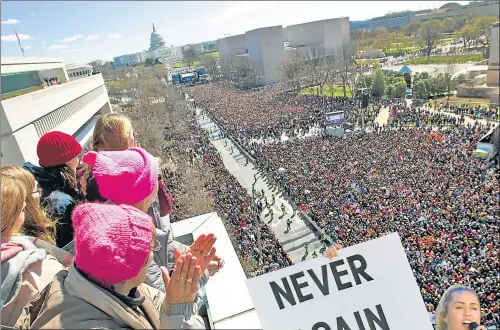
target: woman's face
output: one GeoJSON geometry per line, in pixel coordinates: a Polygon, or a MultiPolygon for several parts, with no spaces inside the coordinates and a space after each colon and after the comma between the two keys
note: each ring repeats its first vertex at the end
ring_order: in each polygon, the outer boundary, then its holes
{"type": "Polygon", "coordinates": [[[23,205],[21,211],[15,221],[10,233],[10,235],[15,235],[19,233],[24,223],[25,219],[25,211],[26,203],[23,199],[23,205]]]}
{"type": "Polygon", "coordinates": [[[472,322],[480,323],[480,304],[476,295],[469,291],[462,291],[454,294],[448,306],[446,314],[443,318],[443,320],[447,325],[447,330],[469,330],[468,324],[472,322]]]}
{"type": "Polygon", "coordinates": [[[79,160],[78,156],[77,156],[66,163],[67,166],[71,168],[75,173],[79,164],[79,160]]]}

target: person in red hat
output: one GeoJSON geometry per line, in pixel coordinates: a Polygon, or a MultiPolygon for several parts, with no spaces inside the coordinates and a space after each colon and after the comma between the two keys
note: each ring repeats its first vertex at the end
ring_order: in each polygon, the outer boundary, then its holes
{"type": "Polygon", "coordinates": [[[57,221],[56,243],[58,247],[64,247],[73,240],[73,229],[71,217],[72,211],[76,204],[83,199],[77,188],[76,179],[76,170],[79,164],[79,156],[82,151],[82,147],[74,137],[68,134],[57,131],[53,131],[45,134],[41,137],[37,145],[37,152],[40,167],[34,165],[30,163],[24,163],[24,168],[30,171],[35,177],[42,191],[41,201],[47,209],[51,217],[57,221]]]}

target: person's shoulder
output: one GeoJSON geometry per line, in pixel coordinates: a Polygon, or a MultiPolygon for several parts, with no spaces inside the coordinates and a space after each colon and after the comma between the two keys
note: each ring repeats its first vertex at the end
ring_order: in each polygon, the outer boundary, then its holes
{"type": "Polygon", "coordinates": [[[76,201],[69,195],[63,192],[56,190],[51,193],[50,198],[53,202],[55,204],[62,206],[67,206],[72,204],[76,204],[76,201]]]}
{"type": "Polygon", "coordinates": [[[28,281],[37,287],[37,289],[41,291],[44,287],[52,282],[56,274],[65,269],[63,265],[53,256],[48,253],[45,258],[34,263],[29,266],[25,271],[23,275],[23,279],[28,281]]]}

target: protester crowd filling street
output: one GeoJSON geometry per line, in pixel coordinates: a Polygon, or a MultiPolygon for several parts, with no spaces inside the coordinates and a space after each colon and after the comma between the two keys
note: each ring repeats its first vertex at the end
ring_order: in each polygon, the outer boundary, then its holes
{"type": "Polygon", "coordinates": [[[354,122],[359,114],[353,108],[358,104],[338,98],[325,98],[310,96],[289,97],[279,93],[277,87],[241,92],[226,86],[211,84],[190,88],[188,93],[236,138],[256,159],[256,164],[260,171],[278,184],[297,209],[303,204],[308,214],[335,242],[348,246],[395,231],[399,233],[417,282],[429,311],[434,311],[442,294],[451,284],[462,284],[472,287],[479,295],[486,324],[500,325],[499,269],[500,233],[499,222],[500,176],[490,163],[471,157],[475,145],[491,126],[478,123],[463,125],[463,119],[418,108],[409,108],[404,101],[379,100],[375,105],[374,115],[383,107],[389,106],[391,126],[374,125],[374,132],[361,137],[355,136],[346,140],[321,137],[302,139],[293,137],[302,129],[305,134],[312,126],[320,127],[324,126],[324,112],[344,110],[348,119],[354,122]],[[270,139],[280,137],[284,131],[290,139],[286,142],[270,139]],[[278,168],[286,169],[284,174],[279,173],[278,168]],[[255,139],[267,139],[265,143],[255,139]]]}
{"type": "Polygon", "coordinates": [[[214,175],[212,180],[205,183],[206,189],[212,194],[217,213],[224,219],[233,243],[242,262],[250,264],[250,270],[246,276],[250,277],[291,265],[293,264],[274,234],[266,223],[259,221],[257,207],[254,201],[233,175],[225,168],[221,157],[218,152],[208,139],[208,133],[200,127],[195,120],[191,125],[193,142],[195,141],[194,149],[203,157],[203,161],[212,171],[214,175]],[[257,226],[259,226],[261,247],[262,247],[262,261],[259,254],[257,226]]]}

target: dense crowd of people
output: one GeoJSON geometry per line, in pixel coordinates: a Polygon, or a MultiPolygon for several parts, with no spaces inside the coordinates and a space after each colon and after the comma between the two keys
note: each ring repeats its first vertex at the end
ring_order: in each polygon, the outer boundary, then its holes
{"type": "Polygon", "coordinates": [[[194,120],[191,125],[193,139],[195,143],[193,148],[203,161],[213,172],[213,179],[205,183],[205,188],[212,194],[217,213],[224,219],[234,246],[242,262],[248,265],[247,276],[251,277],[274,270],[291,265],[292,262],[270,228],[266,223],[259,220],[259,214],[255,202],[234,176],[226,169],[221,157],[214,146],[210,142],[208,133],[200,127],[199,123],[194,120]],[[259,255],[262,250],[262,259],[259,255]],[[260,248],[258,245],[260,239],[260,248]]]}
{"type": "MultiPolygon", "coordinates": [[[[173,211],[173,201],[167,190],[176,181],[171,176],[163,177],[159,160],[137,144],[131,121],[121,114],[107,114],[97,118],[89,150],[85,152],[73,136],[55,130],[44,134],[35,145],[39,163],[2,167],[1,304],[2,328],[27,328],[48,329],[67,328],[206,329],[207,317],[202,287],[224,267],[224,258],[214,245],[218,238],[212,233],[201,234],[188,246],[175,240],[171,232],[170,215],[173,211]]],[[[499,176],[491,164],[471,157],[472,146],[488,127],[478,124],[441,131],[418,127],[393,129],[379,127],[369,134],[348,139],[296,138],[314,128],[322,128],[325,112],[342,109],[353,122],[357,120],[359,103],[344,98],[296,97],[281,93],[278,85],[241,93],[218,85],[202,85],[197,100],[226,126],[254,156],[261,174],[275,187],[279,186],[295,207],[307,212],[337,244],[327,249],[325,255],[334,259],[339,244],[347,246],[394,231],[398,232],[429,311],[436,310],[438,329],[456,330],[463,322],[449,313],[457,298],[471,306],[482,306],[484,325],[500,324],[498,287],[499,281],[499,176]],[[284,133],[291,138],[285,142],[252,143],[257,139],[281,137],[284,133]]],[[[235,248],[250,277],[290,266],[292,262],[269,226],[260,219],[260,209],[251,195],[225,167],[220,155],[196,120],[192,119],[188,124],[191,135],[190,161],[213,174],[203,185],[213,198],[217,213],[222,217],[235,248]]],[[[388,100],[377,100],[366,114],[373,121],[382,107],[399,103],[388,100]]],[[[470,315],[470,322],[481,322],[479,309],[470,315]]]]}
{"type": "Polygon", "coordinates": [[[428,107],[438,111],[444,111],[453,113],[459,115],[464,115],[469,116],[474,118],[478,118],[495,121],[500,121],[500,116],[499,107],[497,106],[474,105],[463,104],[455,103],[442,102],[440,103],[436,102],[432,102],[427,105],[428,107]]]}
{"type": "MultiPolygon", "coordinates": [[[[230,134],[245,145],[255,140],[266,139],[279,139],[284,132],[289,138],[306,133],[313,127],[321,129],[325,129],[325,116],[326,112],[344,111],[346,121],[361,127],[361,102],[350,98],[303,95],[292,96],[288,93],[284,93],[279,85],[261,87],[257,90],[241,91],[229,86],[223,86],[212,84],[203,84],[189,89],[189,93],[193,96],[199,106],[211,111],[219,122],[227,128],[230,134]]],[[[366,126],[371,126],[382,107],[388,101],[384,100],[376,100],[372,106],[364,112],[366,126]]]]}
{"type": "MultiPolygon", "coordinates": [[[[292,128],[280,118],[290,118],[312,110],[318,125],[329,109],[318,96],[316,101],[307,101],[314,97],[280,98],[281,109],[272,107],[271,95],[257,91],[239,92],[223,86],[206,85],[193,88],[188,91],[200,106],[204,108],[255,156],[257,166],[281,187],[296,208],[305,203],[309,214],[333,240],[343,245],[352,245],[396,230],[400,235],[416,280],[429,310],[434,311],[443,293],[451,284],[460,283],[470,286],[479,294],[486,324],[500,325],[499,269],[500,233],[499,223],[500,175],[489,163],[473,158],[472,153],[476,143],[490,126],[478,124],[462,126],[463,121],[447,115],[408,107],[404,101],[383,100],[378,105],[390,107],[392,121],[403,128],[377,127],[374,133],[346,140],[318,138],[300,139],[292,138],[285,142],[251,143],[255,136],[265,136],[265,131],[292,128]],[[449,129],[434,131],[432,127],[449,125],[449,129]],[[285,174],[279,173],[278,168],[285,168],[285,174]],[[317,106],[307,106],[308,102],[317,106]]],[[[334,104],[348,113],[352,111],[345,102],[334,104]]]]}

